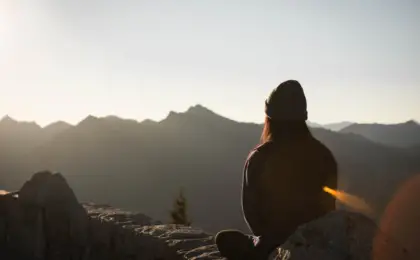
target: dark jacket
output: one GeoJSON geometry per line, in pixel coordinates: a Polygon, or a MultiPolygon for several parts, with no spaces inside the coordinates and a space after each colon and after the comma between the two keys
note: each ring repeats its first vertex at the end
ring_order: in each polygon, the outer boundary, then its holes
{"type": "Polygon", "coordinates": [[[257,236],[274,236],[278,238],[287,238],[299,225],[321,216],[335,209],[335,198],[323,191],[323,187],[327,186],[333,189],[337,189],[337,164],[330,150],[312,136],[300,140],[287,143],[268,142],[259,146],[250,153],[246,162],[244,169],[242,196],[242,205],[244,216],[252,232],[257,236]]]}

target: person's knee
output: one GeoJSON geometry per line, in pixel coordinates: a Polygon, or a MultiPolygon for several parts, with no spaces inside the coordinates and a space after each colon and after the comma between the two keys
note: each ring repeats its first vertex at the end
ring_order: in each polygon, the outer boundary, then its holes
{"type": "Polygon", "coordinates": [[[215,242],[219,249],[226,248],[250,248],[254,247],[253,239],[254,237],[253,236],[249,236],[237,230],[226,230],[219,232],[215,237],[215,242]]]}
{"type": "Polygon", "coordinates": [[[222,230],[215,235],[214,239],[216,244],[222,244],[227,242],[225,241],[230,241],[235,238],[239,236],[243,236],[243,235],[240,231],[236,230],[222,230]]]}
{"type": "Polygon", "coordinates": [[[253,243],[253,236],[247,235],[237,230],[225,230],[220,232],[215,236],[215,240],[216,244],[221,256],[226,258],[230,260],[257,259],[255,256],[256,252],[255,247],[253,243]]]}

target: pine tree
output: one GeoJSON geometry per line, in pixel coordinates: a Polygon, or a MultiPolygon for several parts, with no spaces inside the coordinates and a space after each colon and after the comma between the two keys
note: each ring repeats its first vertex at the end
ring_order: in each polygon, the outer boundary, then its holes
{"type": "Polygon", "coordinates": [[[179,194],[174,203],[174,207],[170,214],[171,216],[172,224],[178,224],[188,226],[192,225],[187,215],[187,201],[184,195],[183,189],[181,189],[179,194]]]}

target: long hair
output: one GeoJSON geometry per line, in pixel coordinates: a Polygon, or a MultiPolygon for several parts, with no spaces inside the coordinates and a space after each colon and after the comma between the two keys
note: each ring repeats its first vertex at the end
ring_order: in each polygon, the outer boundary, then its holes
{"type": "Polygon", "coordinates": [[[305,121],[277,121],[273,120],[266,116],[263,130],[260,141],[262,144],[269,141],[294,141],[306,138],[312,136],[312,135],[305,121]]]}

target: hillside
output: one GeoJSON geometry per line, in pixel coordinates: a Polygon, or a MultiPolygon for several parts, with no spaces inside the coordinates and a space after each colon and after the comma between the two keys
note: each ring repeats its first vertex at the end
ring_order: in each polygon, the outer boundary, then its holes
{"type": "Polygon", "coordinates": [[[343,122],[333,123],[323,125],[324,128],[327,129],[334,131],[339,131],[353,124],[352,122],[344,121],[343,122]]]}
{"type": "Polygon", "coordinates": [[[307,121],[307,125],[312,128],[325,128],[323,125],[309,121],[307,121]]]}
{"type": "Polygon", "coordinates": [[[361,135],[375,142],[387,145],[394,146],[403,147],[407,147],[415,145],[420,145],[420,125],[415,122],[416,121],[411,120],[404,123],[398,124],[353,124],[341,130],[340,132],[345,133],[352,133],[361,135]]]}
{"type": "MultiPolygon", "coordinates": [[[[174,197],[178,194],[179,187],[184,187],[190,210],[190,214],[194,224],[210,231],[226,228],[246,229],[242,218],[240,202],[242,170],[244,161],[250,149],[257,144],[262,129],[261,125],[237,122],[224,117],[198,104],[184,112],[172,112],[161,122],[148,121],[139,122],[113,117],[98,118],[93,116],[87,117],[75,126],[67,126],[58,131],[47,132],[41,129],[44,141],[32,141],[30,145],[22,146],[22,152],[16,153],[8,149],[0,148],[1,159],[14,158],[12,163],[1,169],[0,182],[6,191],[18,188],[15,183],[20,183],[36,170],[43,169],[57,170],[63,173],[81,201],[94,201],[143,212],[155,219],[167,221],[174,197]]],[[[359,135],[335,132],[315,127],[311,132],[333,151],[338,160],[340,171],[340,187],[346,191],[364,198],[380,212],[384,207],[399,183],[420,170],[420,156],[417,149],[405,149],[378,144],[359,135]]],[[[34,128],[32,137],[36,139],[38,130],[34,128]]],[[[2,133],[0,140],[6,139],[2,133]]]]}

